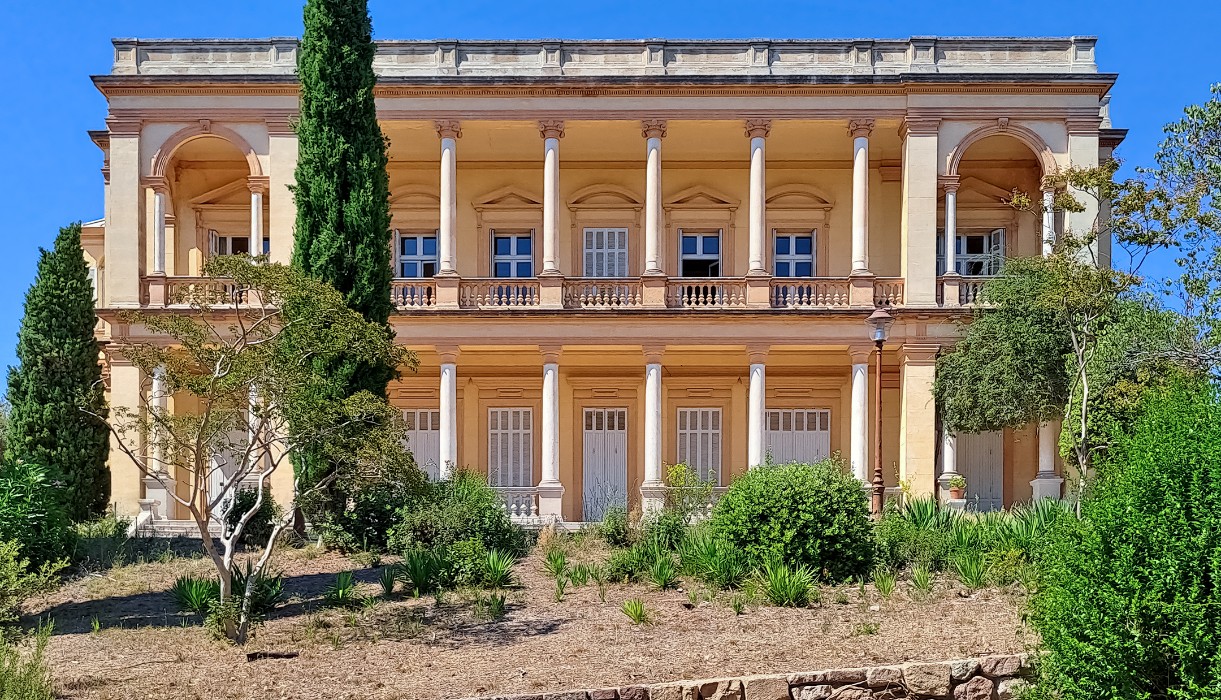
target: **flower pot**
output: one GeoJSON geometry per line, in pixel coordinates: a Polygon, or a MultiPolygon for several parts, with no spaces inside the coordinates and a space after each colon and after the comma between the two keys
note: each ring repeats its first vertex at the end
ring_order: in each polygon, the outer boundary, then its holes
{"type": "Polygon", "coordinates": [[[950,498],[953,500],[961,500],[965,498],[966,490],[964,486],[963,488],[950,488],[949,490],[950,498]]]}

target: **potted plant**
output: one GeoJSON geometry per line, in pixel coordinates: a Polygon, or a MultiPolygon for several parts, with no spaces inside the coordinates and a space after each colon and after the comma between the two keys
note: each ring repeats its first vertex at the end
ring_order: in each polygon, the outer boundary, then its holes
{"type": "Polygon", "coordinates": [[[951,500],[961,500],[965,498],[966,486],[966,480],[962,475],[956,474],[949,479],[947,484],[951,500]]]}

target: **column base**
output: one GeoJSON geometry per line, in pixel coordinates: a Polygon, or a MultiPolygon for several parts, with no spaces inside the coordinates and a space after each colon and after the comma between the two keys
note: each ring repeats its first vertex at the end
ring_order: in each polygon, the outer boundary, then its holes
{"type": "Polygon", "coordinates": [[[538,500],[539,516],[545,518],[553,518],[558,521],[562,521],[562,502],[565,489],[561,483],[557,482],[550,483],[540,483],[536,489],[538,500]]]}
{"type": "Polygon", "coordinates": [[[148,294],[147,305],[151,307],[164,308],[167,304],[167,290],[166,277],[164,273],[152,273],[147,279],[148,294]]]}
{"type": "Polygon", "coordinates": [[[455,309],[460,308],[460,302],[459,293],[461,278],[454,272],[438,273],[434,278],[436,286],[436,304],[437,308],[455,309]]]}
{"type": "Polygon", "coordinates": [[[564,307],[563,290],[564,276],[557,271],[546,271],[539,274],[540,296],[540,307],[546,309],[560,309],[564,307]]]}
{"type": "Polygon", "coordinates": [[[849,304],[854,307],[873,308],[875,304],[874,297],[875,275],[867,271],[853,271],[850,276],[849,304]]]}
{"type": "Polygon", "coordinates": [[[646,482],[641,484],[642,510],[642,514],[647,515],[659,512],[664,509],[666,502],[667,490],[665,484],[661,482],[646,482]]]}
{"type": "Polygon", "coordinates": [[[955,272],[950,272],[943,275],[941,283],[941,306],[946,307],[956,307],[960,306],[960,296],[961,276],[955,272]]]}
{"type": "Polygon", "coordinates": [[[1032,493],[1032,500],[1037,501],[1046,498],[1060,499],[1062,495],[1063,478],[1053,473],[1039,473],[1034,480],[1031,481],[1032,493]]]}
{"type": "Polygon", "coordinates": [[[646,274],[641,277],[642,291],[642,307],[647,308],[663,308],[667,307],[666,294],[668,277],[663,274],[646,274]]]}
{"type": "Polygon", "coordinates": [[[772,276],[765,271],[752,271],[745,277],[746,287],[746,303],[748,308],[770,308],[771,304],[770,289],[770,284],[772,276]]]}

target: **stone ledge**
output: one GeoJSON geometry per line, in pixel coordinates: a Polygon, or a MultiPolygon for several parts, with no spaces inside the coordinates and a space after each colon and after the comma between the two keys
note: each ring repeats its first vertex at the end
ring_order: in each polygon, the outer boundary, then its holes
{"type": "Polygon", "coordinates": [[[750,675],[741,677],[675,681],[655,684],[530,694],[486,696],[466,700],[877,700],[896,698],[909,698],[915,700],[1015,700],[1027,686],[1026,679],[1032,669],[1026,655],[995,655],[941,662],[916,662],[867,668],[846,668],[784,674],[750,675]]]}

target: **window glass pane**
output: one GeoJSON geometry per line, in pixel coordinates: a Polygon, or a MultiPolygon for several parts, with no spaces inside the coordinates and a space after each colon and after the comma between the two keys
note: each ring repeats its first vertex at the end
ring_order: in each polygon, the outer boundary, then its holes
{"type": "Polygon", "coordinates": [[[231,243],[232,254],[247,254],[250,252],[249,243],[249,238],[245,237],[234,237],[230,239],[231,243]]]}
{"type": "Polygon", "coordinates": [[[402,273],[404,277],[414,278],[419,276],[418,263],[411,261],[413,262],[404,262],[402,266],[402,273]]]}
{"type": "Polygon", "coordinates": [[[790,238],[787,236],[777,236],[775,243],[776,247],[775,252],[780,255],[787,255],[790,251],[790,238]]]}
{"type": "Polygon", "coordinates": [[[511,264],[506,262],[497,262],[494,266],[494,277],[506,278],[511,276],[511,264]]]}
{"type": "Polygon", "coordinates": [[[812,277],[812,264],[809,262],[797,262],[795,265],[795,277],[812,277]]]}
{"type": "Polygon", "coordinates": [[[695,254],[698,252],[697,243],[697,237],[693,236],[682,236],[682,254],[695,254]]]}
{"type": "Polygon", "coordinates": [[[508,255],[512,253],[512,239],[509,237],[498,237],[500,236],[494,238],[494,255],[508,255]]]}
{"type": "Polygon", "coordinates": [[[423,237],[423,254],[427,256],[433,256],[437,255],[437,240],[435,236],[423,237]]]}
{"type": "Polygon", "coordinates": [[[702,252],[705,254],[719,254],[719,236],[704,236],[702,243],[702,252]]]}
{"type": "Polygon", "coordinates": [[[531,254],[531,238],[528,236],[521,236],[516,238],[516,253],[520,255],[527,255],[531,254]]]}
{"type": "Polygon", "coordinates": [[[437,271],[437,264],[434,262],[425,262],[422,266],[422,277],[432,277],[436,275],[437,271]]]}
{"type": "Polygon", "coordinates": [[[780,277],[790,277],[790,268],[789,263],[785,262],[776,262],[776,275],[780,277]]]}
{"type": "Polygon", "coordinates": [[[808,236],[795,237],[795,253],[802,255],[808,255],[812,254],[812,237],[808,236]]]}
{"type": "Polygon", "coordinates": [[[418,239],[413,236],[404,236],[401,241],[401,251],[403,255],[417,255],[417,249],[418,239]]]}
{"type": "Polygon", "coordinates": [[[981,254],[985,251],[984,238],[981,236],[968,236],[966,241],[967,245],[966,254],[981,254]]]}
{"type": "Polygon", "coordinates": [[[519,262],[517,265],[517,270],[516,277],[531,277],[532,275],[530,262],[519,262]]]}

